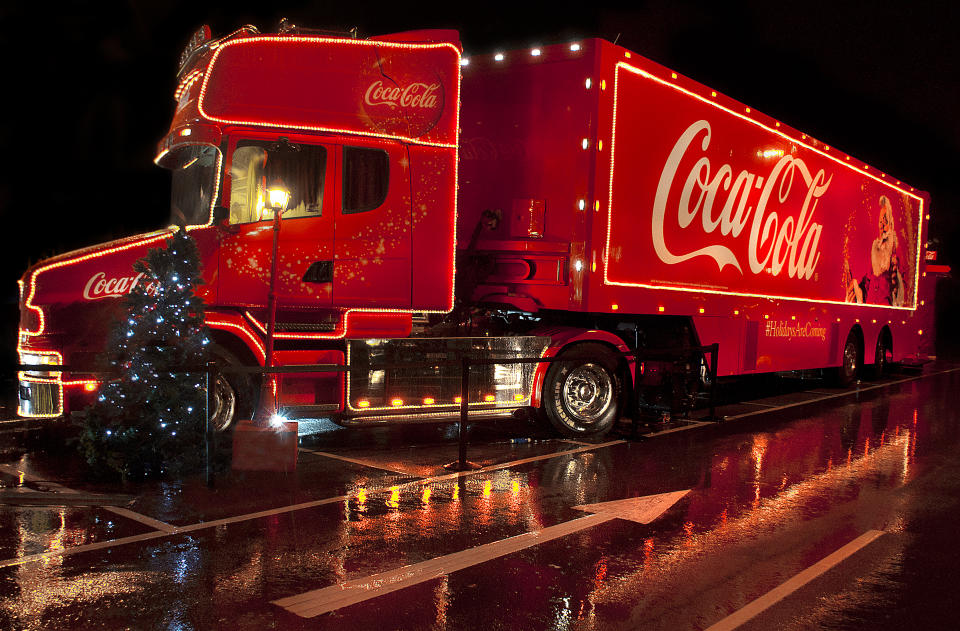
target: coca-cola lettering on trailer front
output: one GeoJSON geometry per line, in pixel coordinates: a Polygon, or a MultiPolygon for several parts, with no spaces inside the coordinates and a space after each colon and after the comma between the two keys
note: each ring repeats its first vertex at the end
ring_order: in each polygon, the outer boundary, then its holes
{"type": "Polygon", "coordinates": [[[605,283],[617,285],[659,287],[832,302],[857,302],[904,308],[915,308],[922,198],[830,157],[826,153],[669,84],[631,66],[619,64],[614,91],[617,111],[613,139],[605,283]],[[645,106],[644,116],[629,115],[639,102],[645,106]]]}

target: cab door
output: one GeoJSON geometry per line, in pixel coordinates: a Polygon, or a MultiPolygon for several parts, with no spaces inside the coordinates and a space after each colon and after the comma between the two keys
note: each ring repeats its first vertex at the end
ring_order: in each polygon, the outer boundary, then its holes
{"type": "Polygon", "coordinates": [[[333,290],[333,305],[341,307],[411,308],[411,214],[409,169],[404,148],[398,143],[358,143],[337,147],[338,185],[335,238],[335,260],[333,290]]]}
{"type": "Polygon", "coordinates": [[[221,243],[219,263],[219,303],[258,309],[267,304],[273,251],[273,214],[265,202],[267,188],[283,185],[292,195],[283,216],[277,250],[278,272],[275,282],[279,308],[328,307],[332,304],[335,210],[335,167],[336,151],[333,146],[302,140],[271,137],[253,137],[232,140],[224,185],[225,201],[230,211],[228,220],[220,227],[221,243]]]}

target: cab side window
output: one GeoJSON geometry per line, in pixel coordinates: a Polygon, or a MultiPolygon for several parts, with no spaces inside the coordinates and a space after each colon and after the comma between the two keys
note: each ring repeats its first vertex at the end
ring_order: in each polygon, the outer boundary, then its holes
{"type": "Polygon", "coordinates": [[[342,186],[343,190],[342,211],[345,214],[365,212],[381,206],[385,200],[389,189],[389,156],[384,150],[355,147],[343,147],[343,167],[342,186]]]}
{"type": "Polygon", "coordinates": [[[239,141],[234,151],[231,164],[230,209],[230,224],[249,223],[272,219],[272,214],[267,206],[267,188],[274,186],[284,186],[291,194],[283,219],[321,216],[327,153],[325,147],[313,145],[294,145],[281,138],[281,142],[239,141]]]}

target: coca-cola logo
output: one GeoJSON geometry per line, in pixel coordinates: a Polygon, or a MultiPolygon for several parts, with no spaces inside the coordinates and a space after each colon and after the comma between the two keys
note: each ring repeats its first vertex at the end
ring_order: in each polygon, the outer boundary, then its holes
{"type": "Polygon", "coordinates": [[[819,201],[833,180],[822,169],[813,176],[801,158],[784,154],[765,177],[743,169],[734,177],[734,168],[727,163],[714,170],[709,158],[704,155],[697,159],[686,176],[678,199],[672,203],[670,198],[680,165],[701,133],[700,150],[705,153],[710,145],[712,132],[708,121],[700,120],[689,126],[674,145],[663,168],[655,196],[652,219],[652,236],[655,253],[665,264],[674,265],[702,255],[714,259],[720,270],[729,265],[744,273],[740,259],[726,243],[739,238],[748,224],[746,255],[750,272],[757,275],[765,271],[776,277],[786,268],[789,277],[810,280],[820,259],[819,244],[822,224],[813,221],[819,201]],[[715,235],[716,242],[688,252],[679,253],[683,243],[666,244],[665,229],[675,234],[675,228],[696,230],[699,225],[704,235],[715,235]],[[788,214],[784,207],[789,197],[799,201],[802,194],[802,202],[795,214],[788,214]],[[699,214],[700,222],[693,221],[699,214]]]}
{"type": "Polygon", "coordinates": [[[440,83],[429,84],[420,82],[412,82],[405,86],[395,85],[385,85],[383,81],[377,80],[370,84],[364,95],[364,100],[366,104],[371,106],[386,105],[392,108],[400,107],[405,108],[436,109],[439,105],[440,83]]]}
{"type": "MultiPolygon", "coordinates": [[[[94,300],[106,298],[120,298],[132,292],[146,274],[140,273],[130,276],[107,278],[105,272],[97,272],[87,282],[83,291],[83,297],[87,300],[94,300]]],[[[144,288],[147,295],[155,295],[159,284],[155,281],[150,281],[144,288]]]]}

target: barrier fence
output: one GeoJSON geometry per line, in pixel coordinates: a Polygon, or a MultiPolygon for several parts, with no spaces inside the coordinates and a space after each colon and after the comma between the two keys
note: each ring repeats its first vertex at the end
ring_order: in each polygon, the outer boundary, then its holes
{"type": "MultiPolygon", "coordinates": [[[[205,376],[206,393],[205,426],[205,478],[208,486],[214,486],[213,459],[216,448],[216,433],[212,420],[214,390],[213,386],[219,374],[290,374],[329,373],[448,367],[459,367],[461,372],[458,436],[458,460],[445,466],[449,469],[459,471],[469,470],[478,467],[467,460],[467,433],[466,428],[469,416],[469,393],[471,368],[475,366],[513,364],[550,364],[560,362],[584,361],[582,357],[570,358],[559,357],[510,357],[477,359],[466,357],[450,360],[410,363],[383,364],[359,367],[337,364],[319,364],[269,367],[218,366],[212,361],[203,366],[186,368],[173,374],[192,374],[203,372],[205,376]]],[[[684,348],[682,354],[675,350],[661,349],[635,349],[617,353],[617,357],[633,359],[634,366],[641,366],[643,362],[652,360],[671,361],[692,357],[697,358],[709,355],[709,415],[705,420],[718,421],[716,414],[716,387],[719,344],[684,348]]],[[[19,372],[48,373],[78,371],[67,365],[20,365],[16,367],[19,372]]],[[[118,371],[92,370],[84,368],[82,373],[97,376],[116,376],[118,371]]],[[[635,436],[638,421],[635,417],[632,421],[632,429],[635,436]]]]}

